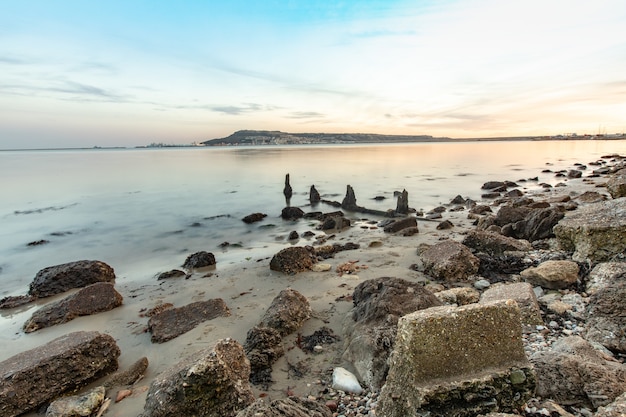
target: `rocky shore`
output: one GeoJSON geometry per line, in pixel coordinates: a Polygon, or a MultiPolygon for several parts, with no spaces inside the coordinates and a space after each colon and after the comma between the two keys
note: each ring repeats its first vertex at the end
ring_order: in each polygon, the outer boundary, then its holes
{"type": "MultiPolygon", "coordinates": [[[[8,350],[21,352],[0,357],[0,416],[97,416],[387,416],[626,416],[626,261],[626,158],[610,154],[597,161],[585,161],[555,175],[563,180],[556,186],[536,184],[535,179],[498,179],[485,183],[478,202],[459,195],[423,214],[412,210],[407,192],[399,192],[397,207],[381,213],[359,205],[349,184],[343,202],[320,201],[319,193],[311,186],[311,207],[290,207],[291,186],[287,175],[284,192],[287,204],[280,217],[293,225],[293,232],[284,238],[291,244],[272,256],[224,269],[213,249],[191,254],[171,271],[155,271],[153,282],[132,288],[115,276],[114,266],[98,261],[78,260],[41,269],[23,296],[0,299],[5,318],[27,316],[18,339],[8,350]]],[[[259,211],[241,219],[248,224],[263,222],[267,215],[259,211]]]]}

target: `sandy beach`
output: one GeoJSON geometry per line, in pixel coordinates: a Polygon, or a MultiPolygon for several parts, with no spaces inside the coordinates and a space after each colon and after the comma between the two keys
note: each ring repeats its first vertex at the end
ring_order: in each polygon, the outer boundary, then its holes
{"type": "MultiPolygon", "coordinates": [[[[313,315],[300,330],[284,339],[285,355],[274,366],[272,377],[276,382],[268,387],[254,386],[256,396],[277,399],[288,395],[316,396],[323,390],[335,366],[351,367],[340,359],[343,350],[342,322],[352,307],[351,294],[357,285],[366,280],[381,277],[397,277],[427,283],[432,279],[410,267],[419,261],[417,246],[433,244],[444,239],[462,240],[466,232],[474,227],[466,209],[461,211],[445,211],[442,220],[450,220],[455,227],[447,230],[437,230],[438,221],[418,221],[419,233],[409,237],[385,233],[382,228],[376,226],[378,219],[354,213],[345,213],[352,221],[351,228],[329,235],[314,229],[318,222],[301,220],[292,226],[300,235],[308,229],[316,234],[310,239],[301,238],[292,244],[300,246],[312,245],[318,237],[326,237],[326,244],[351,242],[359,245],[359,249],[343,251],[324,261],[332,266],[327,272],[303,272],[292,276],[269,270],[271,255],[251,253],[250,258],[238,264],[221,265],[219,251],[215,251],[217,262],[216,268],[196,270],[187,278],[173,278],[136,286],[126,284],[118,277],[115,288],[124,296],[123,305],[111,311],[78,319],[29,334],[22,333],[21,327],[37,306],[65,297],[67,293],[13,310],[3,310],[2,316],[11,320],[13,340],[3,348],[2,360],[24,350],[41,345],[57,337],[79,330],[96,330],[113,336],[121,350],[120,369],[125,369],[145,355],[150,365],[144,378],[133,386],[131,396],[118,403],[112,403],[106,415],[118,417],[138,415],[143,408],[148,387],[153,378],[165,369],[197,350],[211,346],[220,339],[230,337],[243,344],[248,330],[256,324],[276,295],[285,288],[293,288],[305,296],[311,304],[313,315]],[[211,320],[172,340],[161,344],[152,343],[147,328],[148,318],[141,313],[162,303],[171,303],[176,307],[213,298],[223,298],[231,312],[230,316],[211,320]],[[296,346],[298,334],[306,336],[324,326],[329,327],[341,340],[325,347],[321,353],[306,353],[296,346]],[[352,274],[339,274],[335,268],[347,262],[354,262],[358,269],[352,274]]],[[[539,201],[566,194],[574,197],[588,190],[608,194],[601,186],[605,178],[563,179],[564,186],[529,192],[529,196],[539,201]]],[[[322,205],[315,210],[334,211],[332,207],[322,205]]],[[[170,265],[173,270],[180,265],[170,265]]],[[[115,391],[108,394],[114,398],[115,391]]]]}

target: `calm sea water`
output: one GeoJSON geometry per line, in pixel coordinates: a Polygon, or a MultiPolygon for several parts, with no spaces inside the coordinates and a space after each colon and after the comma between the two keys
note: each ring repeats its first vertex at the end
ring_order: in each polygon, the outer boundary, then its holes
{"type": "MultiPolygon", "coordinates": [[[[516,180],[538,176],[540,182],[557,183],[554,174],[540,173],[547,167],[553,170],[570,169],[576,162],[589,163],[608,153],[626,153],[626,141],[547,141],[543,142],[484,142],[349,146],[297,146],[283,147],[22,151],[0,152],[0,174],[2,189],[0,200],[0,296],[23,294],[37,271],[48,266],[83,259],[99,259],[114,267],[119,280],[151,280],[157,273],[178,267],[189,254],[202,250],[215,252],[219,266],[236,263],[244,259],[268,256],[290,244],[284,237],[291,230],[302,232],[311,229],[310,222],[291,223],[280,220],[280,211],[286,204],[282,193],[285,175],[289,172],[294,193],[291,204],[307,210],[309,187],[314,184],[325,199],[342,201],[348,183],[355,189],[358,205],[383,210],[396,208],[393,191],[408,190],[410,207],[426,210],[450,201],[456,194],[479,200],[481,184],[488,180],[516,180]],[[247,225],[240,219],[254,211],[269,214],[263,222],[247,225]],[[46,244],[30,247],[28,243],[46,239],[46,244]],[[232,245],[224,250],[218,246],[224,241],[232,245]],[[376,196],[388,197],[382,201],[373,201],[376,196]]],[[[334,211],[334,207],[319,205],[315,210],[334,211]]],[[[527,182],[522,187],[534,187],[537,183],[527,182]]]]}

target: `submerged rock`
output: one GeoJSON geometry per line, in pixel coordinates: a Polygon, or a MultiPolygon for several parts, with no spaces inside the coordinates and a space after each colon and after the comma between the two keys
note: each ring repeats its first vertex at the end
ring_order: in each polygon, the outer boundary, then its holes
{"type": "Polygon", "coordinates": [[[95,332],[86,332],[82,331],[68,334],[36,348],[18,354],[0,363],[0,415],[8,417],[16,416],[35,409],[41,405],[69,391],[85,385],[89,382],[117,370],[120,351],[115,341],[111,336],[95,332]]]}
{"type": "Polygon", "coordinates": [[[211,348],[198,351],[158,375],[151,383],[141,417],[162,417],[185,416],[212,417],[232,417],[254,401],[254,395],[249,384],[250,365],[241,345],[232,339],[222,339],[211,348]]]}
{"type": "Polygon", "coordinates": [[[249,224],[263,220],[267,215],[268,214],[260,213],[254,213],[244,217],[242,220],[245,223],[249,224]]]}
{"type": "Polygon", "coordinates": [[[116,277],[113,268],[101,261],[83,260],[44,268],[37,273],[29,288],[29,295],[42,298],[58,294],[74,288],[81,288],[99,282],[114,282],[116,277]]]}

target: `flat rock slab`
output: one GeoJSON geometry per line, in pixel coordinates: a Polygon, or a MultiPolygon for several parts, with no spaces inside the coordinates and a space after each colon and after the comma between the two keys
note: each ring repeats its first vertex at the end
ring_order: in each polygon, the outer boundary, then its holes
{"type": "Polygon", "coordinates": [[[232,417],[255,401],[254,396],[249,384],[250,365],[244,353],[243,347],[236,341],[229,339],[224,339],[217,342],[214,347],[196,352],[158,375],[151,384],[147,395],[144,410],[140,417],[172,417],[185,416],[208,417],[232,417]]]}
{"type": "Polygon", "coordinates": [[[448,306],[434,307],[406,315],[400,319],[394,349],[391,357],[389,375],[381,392],[378,413],[387,417],[416,417],[421,415],[442,416],[446,415],[467,416],[493,411],[512,411],[520,406],[534,394],[534,376],[523,349],[520,310],[514,300],[485,304],[475,304],[459,307],[448,306]]]}
{"type": "Polygon", "coordinates": [[[451,282],[465,281],[471,276],[477,273],[480,265],[480,260],[472,254],[469,248],[461,243],[451,240],[447,240],[434,245],[422,253],[421,256],[424,266],[425,272],[433,277],[451,282]]]}
{"type": "Polygon", "coordinates": [[[561,247],[565,250],[574,252],[572,258],[576,261],[585,261],[598,262],[610,260],[617,255],[622,254],[626,251],[626,197],[616,199],[589,205],[567,214],[554,228],[554,232],[561,247]]]}
{"type": "Polygon", "coordinates": [[[191,330],[201,323],[219,317],[225,317],[231,314],[223,299],[219,298],[196,302],[179,308],[170,308],[162,311],[152,316],[148,322],[148,330],[152,333],[151,341],[155,343],[163,343],[191,330]]]}
{"type": "Polygon", "coordinates": [[[508,299],[515,300],[520,308],[522,324],[529,325],[543,325],[543,321],[540,308],[536,296],[530,283],[512,283],[493,286],[485,291],[482,295],[480,301],[482,303],[487,303],[495,301],[504,301],[508,299]]]}
{"type": "Polygon", "coordinates": [[[70,321],[80,316],[90,315],[110,310],[122,305],[123,299],[122,295],[117,292],[112,283],[104,282],[100,282],[89,286],[57,302],[49,304],[36,311],[28,321],[23,326],[25,332],[29,333],[44,328],[70,321]]]}
{"type": "Polygon", "coordinates": [[[120,351],[115,341],[111,336],[97,332],[83,332],[71,333],[53,340],[47,344],[14,356],[0,363],[0,414],[4,417],[13,417],[34,409],[68,391],[84,385],[89,382],[117,370],[120,351]]]}
{"type": "Polygon", "coordinates": [[[58,294],[74,288],[81,288],[99,282],[114,282],[116,277],[113,268],[101,261],[89,260],[83,260],[49,267],[40,270],[30,284],[29,295],[42,298],[58,294]]]}

